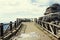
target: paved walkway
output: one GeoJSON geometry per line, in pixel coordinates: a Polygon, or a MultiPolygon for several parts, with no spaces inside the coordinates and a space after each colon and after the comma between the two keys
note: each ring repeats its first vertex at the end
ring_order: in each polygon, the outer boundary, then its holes
{"type": "Polygon", "coordinates": [[[52,39],[39,29],[35,26],[34,22],[25,22],[24,24],[23,22],[23,27],[20,33],[17,33],[17,36],[15,36],[11,39],[14,40],[52,40],[52,39]]]}

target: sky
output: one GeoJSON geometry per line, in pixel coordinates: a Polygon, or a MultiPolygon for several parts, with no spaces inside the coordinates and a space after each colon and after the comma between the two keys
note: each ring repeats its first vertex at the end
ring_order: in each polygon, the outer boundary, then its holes
{"type": "Polygon", "coordinates": [[[37,18],[43,16],[45,11],[48,6],[53,4],[56,3],[60,3],[59,0],[0,0],[0,22],[4,22],[15,21],[17,17],[18,18],[37,18]]]}

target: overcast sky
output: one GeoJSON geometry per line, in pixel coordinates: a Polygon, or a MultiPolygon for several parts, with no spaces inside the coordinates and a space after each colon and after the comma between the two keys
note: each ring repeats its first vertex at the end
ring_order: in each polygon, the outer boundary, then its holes
{"type": "Polygon", "coordinates": [[[17,18],[26,18],[24,17],[29,18],[34,17],[32,18],[37,17],[43,16],[43,15],[45,11],[48,6],[54,3],[59,3],[60,1],[58,0],[0,0],[0,22],[6,22],[13,21],[17,18]]]}

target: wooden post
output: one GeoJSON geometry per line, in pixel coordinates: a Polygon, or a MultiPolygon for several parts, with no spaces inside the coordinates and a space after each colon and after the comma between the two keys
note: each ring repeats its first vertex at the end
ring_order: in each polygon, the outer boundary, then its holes
{"type": "Polygon", "coordinates": [[[18,17],[16,20],[16,26],[18,26],[18,17]]]}
{"type": "Polygon", "coordinates": [[[39,20],[38,19],[37,23],[40,24],[39,20]]]}
{"type": "Polygon", "coordinates": [[[37,18],[34,18],[34,20],[37,24],[37,18]]]}
{"type": "Polygon", "coordinates": [[[19,23],[20,25],[21,21],[19,18],[19,23]]]}
{"type": "Polygon", "coordinates": [[[3,23],[0,23],[1,32],[1,36],[3,36],[3,23]]]}
{"type": "Polygon", "coordinates": [[[19,26],[21,22],[21,21],[19,18],[19,26]]]}
{"type": "Polygon", "coordinates": [[[43,27],[46,28],[45,25],[45,23],[43,23],[43,27]]]}
{"type": "Polygon", "coordinates": [[[46,30],[47,28],[47,24],[45,24],[46,30]]]}
{"type": "Polygon", "coordinates": [[[54,27],[54,33],[56,36],[57,33],[57,29],[55,25],[54,27]]]}
{"type": "Polygon", "coordinates": [[[9,24],[10,28],[11,33],[12,31],[12,21],[10,21],[10,26],[9,24]]]}
{"type": "Polygon", "coordinates": [[[40,26],[41,24],[41,22],[39,21],[40,26]]]}
{"type": "Polygon", "coordinates": [[[51,31],[49,23],[48,25],[47,23],[47,27],[49,31],[51,31]]]}
{"type": "Polygon", "coordinates": [[[18,26],[19,24],[19,18],[18,20],[18,26]]]}
{"type": "Polygon", "coordinates": [[[42,27],[42,22],[40,20],[40,24],[42,27]]]}
{"type": "Polygon", "coordinates": [[[17,17],[17,26],[19,26],[20,22],[20,21],[17,17]]]}
{"type": "Polygon", "coordinates": [[[15,30],[16,28],[16,20],[14,24],[15,30]]]}

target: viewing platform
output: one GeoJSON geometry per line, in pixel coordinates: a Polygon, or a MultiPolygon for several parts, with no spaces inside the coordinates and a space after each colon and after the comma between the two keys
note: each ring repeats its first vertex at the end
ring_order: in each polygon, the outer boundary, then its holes
{"type": "Polygon", "coordinates": [[[9,40],[48,40],[46,39],[51,40],[58,40],[56,38],[52,37],[50,37],[53,36],[49,34],[41,28],[40,28],[39,24],[38,26],[35,22],[23,22],[22,25],[23,23],[22,30],[18,32],[18,33],[14,36],[9,40]],[[49,36],[49,35],[50,35],[50,36],[49,36]]]}
{"type": "Polygon", "coordinates": [[[0,23],[0,40],[60,40],[60,36],[58,34],[57,36],[59,29],[60,31],[60,26],[48,23],[47,22],[37,21],[36,17],[34,20],[35,21],[25,20],[17,19],[13,24],[12,21],[10,21],[9,26],[5,32],[3,29],[3,23],[0,23]]]}

